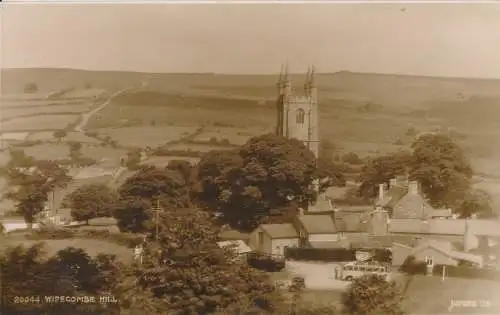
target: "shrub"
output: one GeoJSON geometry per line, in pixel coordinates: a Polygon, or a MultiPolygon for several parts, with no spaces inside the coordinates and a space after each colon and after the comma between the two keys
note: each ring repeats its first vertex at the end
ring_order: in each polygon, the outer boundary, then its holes
{"type": "Polygon", "coordinates": [[[27,83],[24,88],[24,93],[34,93],[38,92],[38,87],[36,83],[27,83]]]}
{"type": "Polygon", "coordinates": [[[425,274],[427,273],[427,267],[425,263],[426,262],[420,262],[416,261],[416,258],[412,255],[411,255],[407,257],[407,258],[404,262],[400,267],[400,271],[410,275],[414,275],[425,274]]]}
{"type": "Polygon", "coordinates": [[[362,164],[363,162],[363,160],[356,154],[352,152],[350,152],[342,156],[342,161],[347,163],[356,165],[358,164],[362,164]]]}

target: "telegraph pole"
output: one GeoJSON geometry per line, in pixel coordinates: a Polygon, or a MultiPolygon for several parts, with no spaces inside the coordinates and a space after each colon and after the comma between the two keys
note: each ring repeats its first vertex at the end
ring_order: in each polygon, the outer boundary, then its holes
{"type": "Polygon", "coordinates": [[[155,222],[155,227],[156,233],[155,237],[157,242],[158,242],[159,236],[159,214],[162,209],[161,210],[159,199],[156,200],[156,205],[152,210],[154,214],[155,222]]]}

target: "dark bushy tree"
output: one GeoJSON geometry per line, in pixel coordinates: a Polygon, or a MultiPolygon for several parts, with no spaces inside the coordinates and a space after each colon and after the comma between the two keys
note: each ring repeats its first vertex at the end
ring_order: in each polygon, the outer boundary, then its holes
{"type": "Polygon", "coordinates": [[[99,184],[90,184],[79,188],[71,193],[68,198],[68,206],[71,210],[72,218],[78,221],[87,221],[94,218],[103,217],[113,217],[115,210],[115,205],[117,201],[117,197],[114,191],[110,189],[107,185],[99,184]]]}
{"type": "Polygon", "coordinates": [[[162,213],[159,243],[148,245],[143,266],[137,272],[138,284],[137,288],[141,291],[148,291],[152,293],[154,300],[163,300],[164,312],[171,314],[212,314],[244,304],[254,306],[272,313],[274,298],[278,296],[267,275],[253,269],[245,264],[241,264],[234,261],[235,255],[231,250],[218,248],[216,244],[219,231],[213,224],[209,213],[195,209],[184,209],[162,213]]]}
{"type": "Polygon", "coordinates": [[[347,290],[342,295],[342,303],[344,307],[344,312],[351,315],[404,315],[401,305],[402,297],[395,282],[385,280],[383,276],[371,274],[365,275],[355,279],[349,286],[347,290]]]}
{"type": "Polygon", "coordinates": [[[459,207],[471,185],[472,173],[472,168],[464,152],[449,136],[442,134],[425,134],[416,139],[412,146],[413,152],[413,163],[411,171],[411,178],[421,182],[423,192],[432,204],[436,206],[445,206],[453,208],[459,207]]]}
{"type": "Polygon", "coordinates": [[[48,199],[48,194],[58,187],[64,187],[72,180],[69,175],[67,169],[61,168],[56,162],[50,161],[35,161],[33,165],[29,168],[18,168],[14,167],[9,169],[8,177],[9,185],[12,189],[7,193],[7,197],[16,203],[16,212],[24,217],[29,229],[31,229],[36,216],[43,210],[48,199]]]}
{"type": "Polygon", "coordinates": [[[287,205],[292,197],[304,204],[311,202],[315,199],[315,194],[312,184],[316,174],[316,161],[312,152],[296,139],[289,139],[269,134],[252,138],[237,151],[216,151],[206,154],[198,164],[198,178],[202,188],[201,200],[206,202],[223,213],[224,218],[234,226],[246,229],[252,229],[258,222],[258,218],[268,216],[271,209],[279,209],[287,205]]]}
{"type": "Polygon", "coordinates": [[[164,170],[152,167],[139,170],[136,174],[126,180],[124,184],[118,189],[119,199],[115,213],[115,217],[118,221],[118,224],[122,231],[139,232],[146,230],[146,222],[152,218],[151,208],[157,205],[157,201],[165,212],[171,209],[184,208],[190,206],[190,196],[189,198],[190,187],[180,172],[166,169],[164,170]]]}
{"type": "Polygon", "coordinates": [[[48,257],[43,243],[39,243],[27,248],[22,246],[8,248],[0,260],[2,287],[2,310],[7,314],[15,315],[36,314],[48,315],[55,314],[96,314],[115,315],[119,314],[118,305],[93,303],[94,304],[78,303],[46,303],[43,298],[53,296],[97,296],[111,293],[117,285],[117,281],[121,278],[121,271],[124,266],[117,261],[115,256],[101,254],[94,258],[90,257],[86,252],[81,249],[69,247],[60,251],[52,257],[48,257]],[[38,297],[27,303],[14,303],[16,297],[38,297]]]}
{"type": "Polygon", "coordinates": [[[377,157],[370,159],[363,167],[359,179],[360,183],[359,192],[363,198],[373,198],[377,195],[378,189],[378,185],[387,183],[391,179],[398,175],[403,175],[408,171],[412,164],[413,159],[411,152],[402,151],[377,157]]]}

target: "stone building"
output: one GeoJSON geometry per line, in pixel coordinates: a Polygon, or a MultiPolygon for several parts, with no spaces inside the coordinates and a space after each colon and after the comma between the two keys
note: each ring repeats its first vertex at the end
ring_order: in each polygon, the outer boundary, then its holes
{"type": "Polygon", "coordinates": [[[288,69],[288,64],[282,68],[277,84],[278,89],[277,112],[276,134],[284,137],[297,139],[301,141],[318,157],[319,149],[319,131],[318,102],[318,93],[315,81],[315,68],[313,67],[308,71],[304,86],[304,95],[297,95],[292,86],[292,82],[289,76],[288,69]]]}

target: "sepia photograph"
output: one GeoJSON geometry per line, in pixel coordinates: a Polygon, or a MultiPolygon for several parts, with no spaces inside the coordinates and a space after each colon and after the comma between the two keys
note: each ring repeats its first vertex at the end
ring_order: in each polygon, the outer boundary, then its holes
{"type": "Polygon", "coordinates": [[[104,2],[9,1],[0,5],[0,315],[393,315],[500,314],[500,2],[460,2],[280,1],[104,2]]]}

